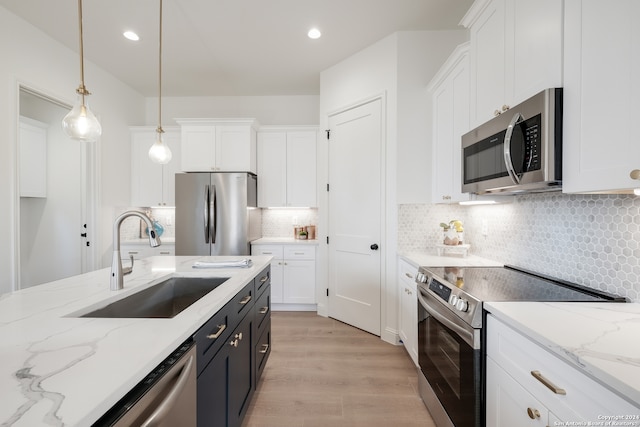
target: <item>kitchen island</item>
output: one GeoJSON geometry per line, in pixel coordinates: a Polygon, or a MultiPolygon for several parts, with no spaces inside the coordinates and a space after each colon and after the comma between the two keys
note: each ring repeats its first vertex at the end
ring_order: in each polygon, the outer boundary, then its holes
{"type": "Polygon", "coordinates": [[[125,276],[123,291],[109,291],[110,268],[104,269],[0,296],[0,400],[0,424],[15,426],[61,425],[70,426],[89,426],[109,409],[174,350],[192,335],[270,263],[271,256],[251,256],[252,266],[248,268],[220,268],[200,269],[192,268],[195,261],[224,261],[240,257],[180,257],[158,256],[136,261],[132,274],[125,276]],[[228,277],[228,280],[173,318],[161,319],[139,318],[83,318],[78,316],[156,284],[170,277],[228,277]]]}

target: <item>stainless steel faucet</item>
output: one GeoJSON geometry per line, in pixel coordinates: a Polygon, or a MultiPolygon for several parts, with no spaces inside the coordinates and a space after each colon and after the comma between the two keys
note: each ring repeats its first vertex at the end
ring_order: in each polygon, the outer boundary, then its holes
{"type": "Polygon", "coordinates": [[[113,252],[110,283],[110,289],[113,291],[123,289],[123,276],[132,272],[133,268],[133,257],[131,257],[131,266],[123,269],[120,252],[120,231],[121,223],[127,218],[131,216],[136,216],[146,222],[148,228],[149,242],[151,247],[155,247],[160,246],[161,242],[159,237],[156,234],[155,229],[151,220],[148,216],[141,212],[137,211],[126,211],[116,218],[113,228],[113,252]]]}

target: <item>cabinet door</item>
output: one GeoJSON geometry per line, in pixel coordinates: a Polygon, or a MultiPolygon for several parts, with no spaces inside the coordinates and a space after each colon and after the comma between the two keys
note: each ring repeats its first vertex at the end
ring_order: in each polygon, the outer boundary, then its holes
{"type": "Polygon", "coordinates": [[[181,169],[180,160],[181,156],[180,147],[180,131],[176,128],[166,128],[162,140],[168,145],[172,152],[172,159],[167,165],[160,165],[151,161],[148,156],[149,149],[156,140],[157,134],[154,127],[143,127],[139,128],[131,128],[131,180],[132,184],[131,191],[131,205],[148,207],[161,206],[175,206],[175,188],[174,175],[181,169]]]}
{"type": "Polygon", "coordinates": [[[303,132],[287,132],[286,159],[286,172],[287,170],[286,186],[287,206],[298,207],[317,207],[316,186],[316,131],[305,131],[303,132]]]}
{"type": "Polygon", "coordinates": [[[271,267],[271,303],[284,303],[284,261],[281,259],[277,260],[273,260],[270,265],[271,267]]]}
{"type": "Polygon", "coordinates": [[[629,191],[640,186],[640,182],[630,178],[630,171],[640,168],[640,145],[635,123],[640,113],[638,77],[640,73],[640,32],[636,21],[640,13],[640,2],[633,0],[615,0],[604,2],[593,0],[565,0],[564,99],[563,144],[564,148],[563,165],[563,192],[600,192],[629,191]]]}
{"type": "Polygon", "coordinates": [[[256,158],[255,151],[256,139],[255,132],[250,125],[218,125],[216,128],[216,146],[215,150],[216,160],[216,170],[225,171],[237,172],[241,171],[256,172],[256,158]]]}
{"type": "Polygon", "coordinates": [[[468,58],[468,44],[457,49],[444,66],[445,75],[433,90],[433,135],[434,139],[433,174],[433,203],[455,203],[469,199],[468,194],[461,192],[461,136],[469,130],[469,81],[468,58]]]}
{"type": "Polygon", "coordinates": [[[156,135],[155,128],[131,129],[131,206],[149,207],[161,205],[163,200],[163,166],[151,161],[148,156],[149,149],[155,141],[156,135]]]}
{"type": "Polygon", "coordinates": [[[417,299],[415,277],[418,269],[400,258],[398,261],[398,287],[400,294],[399,334],[404,344],[405,348],[416,365],[418,365],[417,307],[417,299]]]}
{"type": "Polygon", "coordinates": [[[506,2],[506,53],[505,70],[506,98],[504,102],[511,106],[518,104],[545,89],[553,87],[562,87],[563,9],[563,2],[556,0],[538,0],[534,2],[527,0],[511,0],[506,2]]]}
{"type": "Polygon", "coordinates": [[[196,172],[200,171],[209,172],[216,170],[216,126],[210,125],[181,125],[181,170],[187,172],[196,172]]]}
{"type": "Polygon", "coordinates": [[[263,132],[258,134],[258,144],[257,148],[258,156],[258,207],[285,207],[287,202],[286,190],[287,174],[287,138],[285,132],[263,132]]]}
{"type": "Polygon", "coordinates": [[[301,304],[316,304],[315,291],[315,261],[307,260],[285,260],[284,273],[284,303],[301,304]]]}
{"type": "Polygon", "coordinates": [[[470,39],[471,45],[470,56],[471,88],[470,98],[471,114],[471,126],[474,127],[494,117],[494,111],[504,105],[506,97],[505,84],[506,73],[505,66],[505,0],[492,0],[483,11],[470,28],[470,39]]]}
{"type": "Polygon", "coordinates": [[[228,392],[229,384],[228,372],[229,372],[230,353],[232,348],[228,339],[216,355],[203,370],[197,379],[197,423],[198,427],[207,427],[216,426],[225,427],[229,425],[229,419],[228,412],[230,397],[228,392]]]}
{"type": "Polygon", "coordinates": [[[29,118],[21,116],[19,126],[19,167],[20,179],[19,183],[20,193],[20,197],[37,197],[46,198],[47,194],[47,125],[29,118]]]}
{"type": "Polygon", "coordinates": [[[172,152],[172,159],[168,164],[162,165],[162,206],[175,206],[175,174],[181,172],[181,156],[180,131],[177,129],[166,129],[163,138],[164,143],[166,143],[172,152]]]}
{"type": "Polygon", "coordinates": [[[234,344],[230,346],[228,365],[228,376],[229,384],[228,388],[229,398],[229,421],[228,425],[232,427],[240,427],[247,410],[254,391],[255,371],[255,366],[253,356],[253,328],[254,315],[249,314],[242,321],[230,338],[234,344]]]}
{"type": "Polygon", "coordinates": [[[487,368],[486,377],[486,425],[494,427],[533,426],[547,427],[548,415],[548,410],[508,374],[495,363],[492,358],[487,357],[486,364],[487,368]]]}

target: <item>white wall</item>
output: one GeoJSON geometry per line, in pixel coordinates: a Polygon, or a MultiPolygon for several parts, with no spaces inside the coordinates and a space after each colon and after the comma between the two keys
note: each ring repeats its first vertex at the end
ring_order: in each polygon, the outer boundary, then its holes
{"type": "MultiPolygon", "coordinates": [[[[453,49],[467,37],[465,31],[437,31],[433,32],[402,32],[391,35],[321,73],[320,110],[320,129],[326,129],[330,113],[383,93],[386,101],[384,117],[386,129],[385,139],[386,149],[386,194],[384,210],[384,225],[382,247],[385,255],[382,267],[382,339],[391,342],[397,342],[397,297],[395,277],[395,257],[397,246],[397,205],[399,195],[404,199],[429,199],[431,182],[428,171],[421,172],[411,169],[421,167],[423,157],[428,169],[431,148],[429,123],[430,113],[430,102],[426,92],[426,85],[453,49]],[[398,193],[399,183],[412,185],[412,189],[398,193]]],[[[318,233],[321,240],[327,233],[327,195],[323,187],[327,181],[328,174],[327,145],[326,140],[322,140],[318,149],[319,221],[318,233]]],[[[326,245],[319,246],[318,290],[328,288],[328,251],[326,245]]],[[[318,311],[322,314],[328,314],[327,299],[323,292],[318,292],[318,311]]]]}
{"type": "MultiPolygon", "coordinates": [[[[314,125],[318,123],[319,112],[319,96],[315,95],[307,96],[244,96],[190,97],[162,97],[162,119],[163,125],[175,125],[175,118],[256,118],[260,125],[314,125]]],[[[146,125],[157,125],[158,104],[157,97],[147,99],[147,106],[146,125]]]]}
{"type": "MultiPolygon", "coordinates": [[[[0,293],[12,290],[15,274],[16,223],[15,216],[17,199],[16,194],[16,141],[18,117],[18,82],[72,105],[75,100],[75,91],[79,82],[79,62],[78,54],[57,43],[43,33],[0,6],[0,101],[0,149],[3,154],[0,158],[0,244],[0,293]]],[[[130,197],[130,155],[128,126],[143,123],[145,103],[142,96],[86,60],[85,65],[86,86],[94,94],[89,99],[91,107],[100,117],[103,128],[103,136],[99,146],[101,185],[99,199],[102,209],[98,218],[98,235],[92,239],[105,267],[110,261],[111,229],[114,206],[128,205],[130,197]]]]}

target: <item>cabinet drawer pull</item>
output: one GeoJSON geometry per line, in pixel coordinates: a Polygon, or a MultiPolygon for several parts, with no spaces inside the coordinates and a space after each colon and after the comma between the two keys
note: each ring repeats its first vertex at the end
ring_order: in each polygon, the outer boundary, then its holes
{"type": "Polygon", "coordinates": [[[294,255],[303,255],[306,253],[302,252],[294,252],[294,255]]]}
{"type": "Polygon", "coordinates": [[[262,307],[259,312],[261,314],[266,314],[268,312],[269,308],[268,306],[264,306],[266,307],[262,307]]]}
{"type": "Polygon", "coordinates": [[[210,339],[217,339],[222,333],[226,328],[226,324],[222,324],[224,325],[217,325],[218,329],[218,330],[215,334],[211,334],[207,335],[207,338],[210,339]]]}
{"type": "Polygon", "coordinates": [[[537,409],[527,408],[527,413],[530,418],[534,420],[537,418],[540,418],[540,413],[537,409]]]}
{"type": "Polygon", "coordinates": [[[235,335],[236,341],[241,341],[243,339],[243,335],[241,331],[240,333],[239,333],[235,335]]]}
{"type": "Polygon", "coordinates": [[[262,344],[262,348],[259,352],[262,354],[268,353],[267,352],[269,348],[269,344],[262,344]]]}
{"type": "Polygon", "coordinates": [[[128,251],[128,254],[135,254],[133,255],[140,253],[137,251],[128,251]]]}
{"type": "Polygon", "coordinates": [[[565,395],[566,395],[566,391],[563,389],[558,387],[545,377],[538,371],[531,371],[531,375],[556,394],[565,395]]]}
{"type": "Polygon", "coordinates": [[[238,339],[236,339],[232,341],[229,344],[232,346],[237,348],[238,346],[238,339]]]}
{"type": "Polygon", "coordinates": [[[247,295],[238,303],[245,306],[250,300],[251,302],[252,297],[251,295],[247,295]]]}
{"type": "Polygon", "coordinates": [[[160,254],[163,255],[170,255],[170,252],[168,251],[161,251],[160,254]]]}
{"type": "Polygon", "coordinates": [[[409,273],[405,273],[406,277],[409,277],[407,278],[413,279],[413,275],[412,275],[409,273]]]}
{"type": "Polygon", "coordinates": [[[266,254],[269,255],[273,254],[273,252],[265,251],[263,251],[262,254],[266,254]]]}
{"type": "Polygon", "coordinates": [[[260,283],[264,283],[268,280],[268,276],[264,276],[260,279],[260,283]]]}

